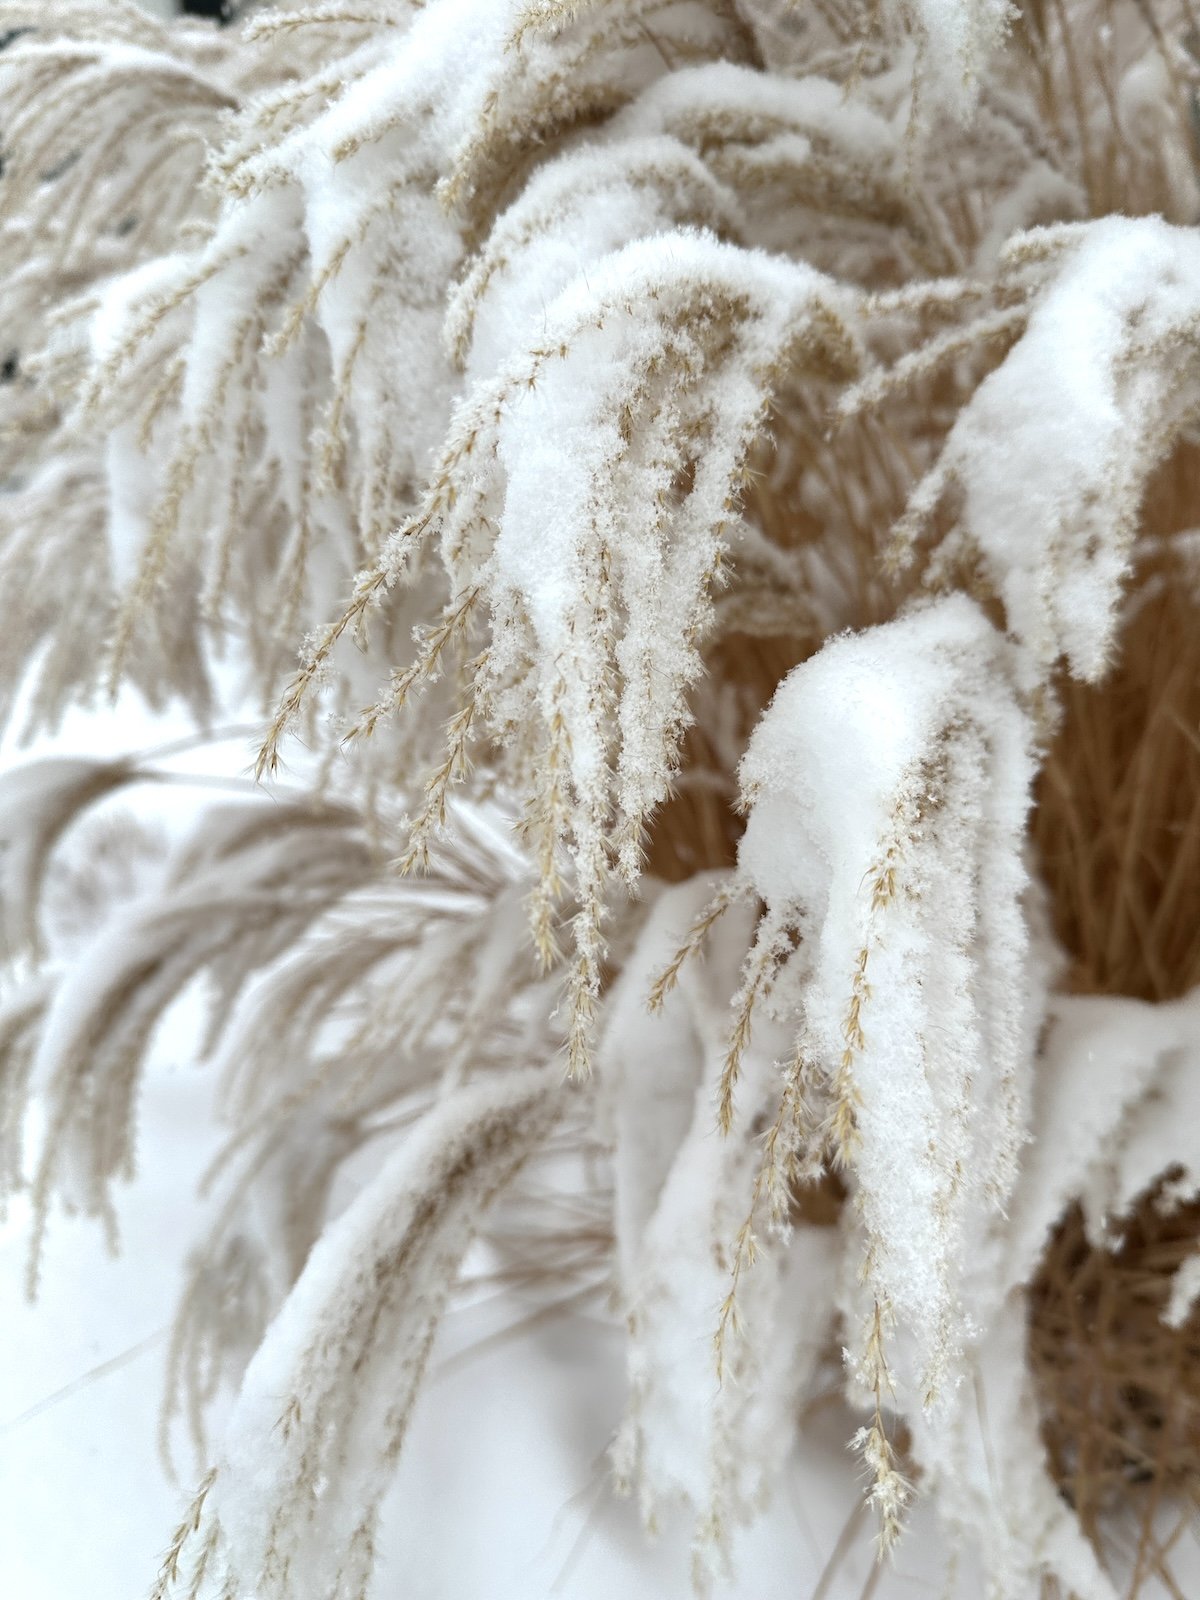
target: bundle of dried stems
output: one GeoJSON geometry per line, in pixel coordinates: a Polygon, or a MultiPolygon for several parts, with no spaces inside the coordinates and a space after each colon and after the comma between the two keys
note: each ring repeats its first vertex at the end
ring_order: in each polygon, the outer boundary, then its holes
{"type": "Polygon", "coordinates": [[[258,8],[238,26],[155,22],[129,0],[0,2],[0,311],[11,338],[0,383],[0,712],[32,736],[118,682],[186,711],[203,739],[233,700],[262,704],[261,793],[236,774],[183,837],[155,834],[121,806],[131,787],[181,780],[159,757],[36,761],[0,779],[0,1188],[32,1198],[31,1286],[59,1204],[115,1225],[112,1186],[135,1171],[134,1113],[145,1054],[177,997],[201,984],[230,1127],[171,1347],[164,1448],[184,1429],[204,1473],[155,1595],[361,1600],[373,1587],[382,1504],[448,1296],[485,1255],[562,1310],[613,1294],[628,1324],[629,1403],[611,1463],[650,1525],[672,1504],[691,1515],[696,1585],[722,1573],[778,1473],[833,1351],[885,1552],[917,1491],[935,1504],[949,1557],[970,1547],[993,1600],[1045,1591],[1099,1600],[1164,1582],[1200,1482],[1200,453],[1200,29],[1182,0],[323,0],[258,8]],[[239,1393],[222,1439],[208,1440],[207,1404],[226,1383],[239,1393]]]}

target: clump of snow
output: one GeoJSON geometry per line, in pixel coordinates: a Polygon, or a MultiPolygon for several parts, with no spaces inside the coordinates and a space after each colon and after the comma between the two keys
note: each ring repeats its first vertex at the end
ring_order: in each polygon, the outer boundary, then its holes
{"type": "Polygon", "coordinates": [[[1079,677],[1096,680],[1109,664],[1141,497],[1149,471],[1165,453],[1192,401],[1184,377],[1197,363],[1189,332],[1200,309],[1200,244],[1192,232],[1155,219],[1113,216],[1076,228],[1031,231],[1008,246],[1002,264],[1018,279],[1029,266],[1044,278],[1050,257],[1050,280],[1035,299],[1024,335],[973,396],[954,422],[933,477],[916,494],[918,507],[951,482],[962,492],[960,533],[942,548],[945,561],[977,549],[989,580],[1004,602],[1009,628],[1026,649],[1032,679],[1045,678],[1060,656],[1079,677]]]}
{"type": "Polygon", "coordinates": [[[751,811],[739,852],[739,874],[774,912],[785,911],[800,931],[801,986],[795,1050],[818,1068],[830,1093],[833,1151],[852,1173],[866,1251],[865,1292],[912,1345],[896,1378],[897,1392],[921,1405],[957,1381],[972,1325],[967,1287],[979,1249],[1011,1193],[1026,1125],[1031,1040],[1042,1002],[1029,970],[1021,846],[1033,769],[1030,722],[1015,691],[1012,651],[973,601],[954,595],[863,634],[838,637],[784,680],[753,736],[739,775],[751,811]]]}

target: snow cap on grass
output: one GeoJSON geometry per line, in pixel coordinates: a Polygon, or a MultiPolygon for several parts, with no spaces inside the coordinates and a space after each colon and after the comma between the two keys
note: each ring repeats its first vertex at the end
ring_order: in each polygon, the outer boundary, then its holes
{"type": "MultiPolygon", "coordinates": [[[[1032,774],[1030,727],[1012,686],[1011,650],[973,601],[955,594],[865,633],[836,638],[784,680],[755,732],[740,771],[750,816],[739,854],[739,873],[775,916],[786,915],[800,932],[801,995],[796,1053],[812,1061],[831,1094],[828,1144],[850,1173],[864,1236],[867,1321],[901,1327],[913,1354],[891,1378],[906,1403],[930,1402],[958,1376],[971,1325],[965,1294],[969,1266],[1011,1190],[1024,1130],[1038,992],[1027,969],[1022,839],[1032,774]]],[[[857,1344],[851,1353],[869,1388],[880,1375],[857,1344]]]]}
{"type": "Polygon", "coordinates": [[[910,514],[925,515],[950,483],[963,494],[959,529],[942,548],[943,560],[977,552],[988,580],[1005,605],[1008,628],[1024,647],[1026,681],[1043,681],[1061,656],[1077,677],[1096,681],[1110,661],[1144,483],[1194,406],[1200,304],[1200,243],[1192,230],[1170,226],[1160,219],[1111,216],[1080,227],[1034,230],[1009,245],[1001,266],[1017,285],[1028,272],[1039,284],[1024,334],[958,415],[934,472],[915,493],[910,514]]]}

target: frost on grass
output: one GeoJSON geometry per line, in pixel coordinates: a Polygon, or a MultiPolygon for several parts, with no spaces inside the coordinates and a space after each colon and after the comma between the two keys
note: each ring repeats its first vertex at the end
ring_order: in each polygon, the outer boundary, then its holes
{"type": "MultiPolygon", "coordinates": [[[[1026,820],[1054,797],[1037,772],[1082,680],[1101,686],[1155,584],[1138,562],[1193,543],[1197,322],[1195,40],[1158,0],[1013,8],[997,0],[894,0],[869,8],[766,0],[346,0],[256,8],[243,29],[155,22],[125,0],[0,5],[1,232],[0,579],[0,714],[36,734],[120,680],[206,731],[233,701],[271,708],[257,771],[284,786],[254,795],[242,770],[160,841],[120,808],[187,776],[136,755],[31,763],[0,783],[0,1174],[4,1196],[32,1189],[35,1268],[63,1204],[112,1223],[113,1185],[133,1174],[140,1070],[164,1015],[192,993],[230,1124],[171,1343],[163,1444],[218,1466],[172,1544],[158,1593],[360,1597],[371,1592],[377,1511],[440,1316],[485,1209],[566,1303],[611,1287],[628,1328],[629,1403],[611,1457],[650,1525],[685,1507],[699,1586],[722,1572],[782,1468],[815,1373],[842,1365],[848,1419],[887,1546],[918,1483],[955,1548],[974,1546],[994,1600],[1021,1600],[1039,1579],[1097,1598],[1108,1582],[1045,1463],[1023,1329],[1030,1282],[1065,1210],[1078,1205],[1098,1251],[1145,1202],[1183,1208],[1197,1196],[1194,974],[1155,972],[1162,1003],[1080,992],[1050,927],[1026,820]],[[539,1159],[574,1162],[581,1190],[561,1215],[526,1178],[539,1159]],[[231,1435],[208,1440],[206,1402],[246,1373],[231,1435]]],[[[1181,1264],[1163,1312],[1184,1324],[1197,1297],[1195,1256],[1181,1264]]]]}
{"type": "MultiPolygon", "coordinates": [[[[696,965],[682,971],[678,988],[653,1015],[645,1012],[645,975],[671,958],[682,932],[710,898],[714,884],[702,878],[661,894],[613,997],[601,1056],[614,1124],[614,1210],[619,1283],[629,1320],[629,1411],[611,1452],[619,1487],[637,1492],[643,1520],[653,1531],[665,1509],[682,1502],[694,1516],[693,1563],[700,1584],[727,1572],[732,1532],[759,1504],[792,1445],[789,1418],[800,1402],[822,1352],[825,1330],[799,1317],[801,1305],[830,1304],[837,1259],[830,1229],[781,1230],[764,1248],[740,1295],[737,1339],[718,1366],[710,1336],[729,1293],[734,1247],[760,1158],[757,1140],[743,1127],[732,1139],[715,1136],[713,1110],[727,1049],[728,1010],[722,990],[714,992],[696,965]]],[[[771,1046],[783,1048],[787,1033],[778,1025],[764,1030],[746,1074],[755,1107],[770,1111],[775,1081],[771,1046]]],[[[714,930],[710,957],[724,971],[735,963],[749,933],[750,909],[742,906],[714,930]]]]}

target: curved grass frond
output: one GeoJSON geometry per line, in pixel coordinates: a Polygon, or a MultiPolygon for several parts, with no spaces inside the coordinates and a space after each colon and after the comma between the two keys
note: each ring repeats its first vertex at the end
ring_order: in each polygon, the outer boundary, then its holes
{"type": "Polygon", "coordinates": [[[167,1555],[158,1596],[370,1595],[380,1504],[447,1301],[489,1205],[490,1270],[562,1307],[598,1297],[608,1268],[629,1333],[629,1403],[612,1462],[649,1522],[681,1501],[703,1587],[780,1472],[815,1364],[836,1350],[884,1546],[919,1489],[996,1600],[1025,1600],[1036,1584],[1106,1600],[1111,1508],[1141,1517],[1134,1589],[1159,1562],[1155,1508],[1200,1482],[1190,1384],[1146,1385],[1147,1364],[1185,1359],[1198,1283],[1195,876],[1200,867],[1197,757],[1200,43],[1182,0],[880,0],[425,0],[285,0],[232,27],[154,21],[130,0],[0,2],[0,721],[37,736],[118,684],[198,727],[274,704],[255,776],[294,768],[288,792],[232,794],[181,819],[153,797],[191,778],[138,759],[46,759],[0,776],[0,1195],[31,1189],[35,1266],[56,1204],[113,1220],[113,1186],[134,1173],[136,1100],[155,1041],[189,995],[228,1125],[171,1347],[164,1445],[181,1421],[205,1465],[208,1404],[246,1373],[232,1429],[167,1555]],[[1146,1291],[1100,1332],[1072,1323],[1076,1303],[1108,1308],[1131,1272],[1146,1291]]]}

